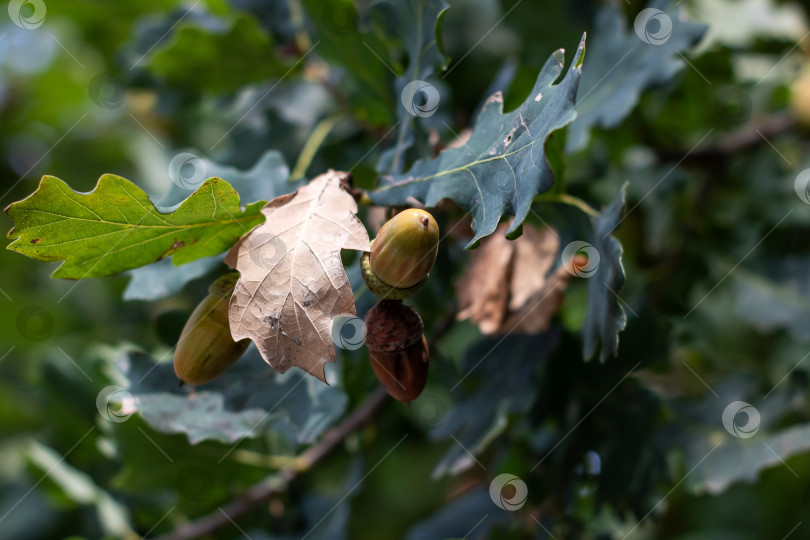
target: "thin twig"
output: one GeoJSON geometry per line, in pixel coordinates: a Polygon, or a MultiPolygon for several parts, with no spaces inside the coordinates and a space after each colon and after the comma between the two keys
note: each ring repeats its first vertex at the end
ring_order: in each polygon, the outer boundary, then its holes
{"type": "Polygon", "coordinates": [[[302,472],[311,468],[337,447],[344,439],[371,419],[378,408],[384,402],[387,395],[383,388],[379,387],[359,406],[338,425],[326,433],[319,442],[308,449],[301,455],[295,468],[288,468],[253,485],[229,504],[205,516],[182,525],[172,532],[165,535],[153,538],[153,540],[190,540],[208,534],[217,529],[230,524],[233,519],[248,512],[273,495],[282,491],[302,472]]]}

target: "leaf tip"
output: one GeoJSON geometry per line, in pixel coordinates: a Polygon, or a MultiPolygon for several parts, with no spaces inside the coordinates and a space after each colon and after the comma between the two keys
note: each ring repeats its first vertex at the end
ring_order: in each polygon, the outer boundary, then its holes
{"type": "Polygon", "coordinates": [[[587,32],[584,32],[582,36],[581,40],[578,46],[577,51],[574,62],[573,69],[581,69],[584,61],[584,57],[586,46],[587,32]]]}
{"type": "Polygon", "coordinates": [[[480,245],[480,237],[477,237],[472,240],[465,246],[465,250],[472,250],[478,248],[480,245]]]}
{"type": "Polygon", "coordinates": [[[502,91],[499,90],[490,96],[486,101],[483,108],[485,108],[492,103],[499,103],[502,105],[504,100],[502,91]]]}
{"type": "Polygon", "coordinates": [[[327,362],[335,362],[335,359],[327,359],[326,361],[313,367],[312,370],[308,370],[307,373],[313,376],[328,386],[331,386],[329,382],[327,381],[325,367],[327,362]]]}
{"type": "MultiPolygon", "coordinates": [[[[445,17],[451,6],[448,5],[439,12],[434,29],[434,36],[436,43],[437,50],[442,54],[446,56],[444,45],[443,34],[443,26],[445,17]]],[[[446,67],[446,63],[443,67],[446,67]]]]}
{"type": "Polygon", "coordinates": [[[513,221],[513,222],[506,234],[506,238],[511,241],[516,239],[522,236],[523,232],[523,223],[517,224],[517,221],[513,221]]]}

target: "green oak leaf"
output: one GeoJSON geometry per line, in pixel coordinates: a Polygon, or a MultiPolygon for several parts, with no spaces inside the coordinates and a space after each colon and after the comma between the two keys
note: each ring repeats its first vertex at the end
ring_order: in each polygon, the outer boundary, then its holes
{"type": "Polygon", "coordinates": [[[781,385],[779,380],[763,398],[757,380],[744,373],[739,372],[711,382],[712,394],[707,393],[701,400],[674,399],[669,404],[678,414],[678,426],[669,426],[673,443],[685,458],[684,467],[691,472],[683,478],[684,486],[692,493],[718,495],[737,483],[756,482],[761,473],[770,468],[782,468],[785,474],[796,474],[787,462],[791,457],[808,452],[810,448],[810,425],[803,423],[786,426],[785,420],[803,412],[806,388],[798,377],[781,385]]]}
{"type": "Polygon", "coordinates": [[[138,411],[147,423],[154,429],[163,433],[183,433],[188,436],[190,444],[194,445],[206,440],[216,440],[227,443],[237,442],[243,439],[256,437],[265,427],[267,416],[264,411],[257,409],[249,409],[237,412],[225,410],[223,394],[201,391],[190,397],[183,397],[166,393],[147,394],[138,397],[138,411]]]}
{"type": "Polygon", "coordinates": [[[610,354],[616,355],[618,351],[618,334],[625,328],[627,317],[618,294],[625,281],[625,274],[622,262],[622,247],[620,242],[611,234],[621,221],[624,204],[624,190],[615,199],[598,217],[590,218],[591,234],[588,238],[600,253],[601,261],[599,267],[588,283],[588,306],[583,328],[584,348],[584,357],[590,360],[601,348],[600,361],[604,362],[610,354]]]}
{"type": "Polygon", "coordinates": [[[392,150],[391,162],[385,164],[387,173],[401,171],[400,161],[403,153],[413,142],[407,140],[412,124],[415,119],[414,114],[406,109],[403,103],[403,99],[413,107],[419,106],[419,99],[426,99],[425,105],[431,105],[431,98],[435,99],[435,107],[439,105],[439,94],[434,86],[421,84],[439,68],[444,64],[444,58],[441,43],[442,23],[449,7],[443,0],[408,0],[394,5],[388,4],[396,13],[390,18],[398,21],[395,31],[404,40],[408,53],[409,63],[406,72],[395,80],[395,95],[400,97],[397,104],[397,115],[399,122],[396,144],[392,150]],[[428,91],[436,93],[432,96],[424,95],[426,90],[419,90],[419,86],[429,86],[428,91]]]}
{"type": "Polygon", "coordinates": [[[511,518],[508,512],[496,512],[492,511],[493,501],[486,486],[478,486],[466,491],[448,502],[433,514],[417,522],[409,528],[404,540],[421,540],[427,538],[439,538],[452,540],[470,537],[470,531],[474,529],[479,538],[491,537],[491,530],[508,525],[511,518]],[[485,516],[484,520],[479,516],[485,516]]]}
{"type": "Polygon", "coordinates": [[[739,268],[732,262],[726,261],[722,264],[724,272],[729,272],[735,291],[736,313],[743,319],[759,331],[764,333],[780,329],[786,329],[794,341],[801,342],[810,341],[810,302],[808,302],[810,259],[798,257],[788,257],[784,259],[772,261],[768,266],[765,275],[739,268]]]}
{"type": "Polygon", "coordinates": [[[434,207],[441,199],[449,198],[471,213],[474,236],[467,247],[473,247],[478,240],[494,231],[503,215],[510,214],[515,216],[506,234],[511,235],[519,228],[529,212],[533,198],[552,189],[554,178],[544,150],[546,141],[553,132],[564,127],[575,119],[574,101],[580,76],[586,41],[583,35],[571,66],[563,79],[554,85],[564,68],[563,50],[558,50],[548,59],[526,101],[514,111],[503,114],[503,94],[497,93],[488,99],[480,113],[471,137],[465,145],[443,151],[435,160],[418,160],[406,174],[383,176],[383,185],[369,195],[379,205],[405,205],[410,197],[434,207]]]}
{"type": "Polygon", "coordinates": [[[123,293],[123,300],[140,300],[149,301],[168,297],[181,291],[185,285],[194,280],[203,277],[223,262],[223,254],[202,258],[181,266],[175,266],[169,258],[129,271],[131,279],[123,293]]]}
{"type": "Polygon", "coordinates": [[[780,466],[784,467],[787,459],[794,455],[804,453],[810,450],[810,426],[806,424],[793,426],[772,434],[756,434],[750,438],[737,438],[718,432],[715,440],[702,440],[700,444],[694,444],[688,453],[690,469],[694,468],[694,472],[686,479],[688,489],[697,493],[719,494],[737,482],[755,482],[763,470],[780,466]]]}
{"type": "Polygon", "coordinates": [[[247,84],[259,82],[277,76],[282,76],[290,68],[273,53],[273,43],[271,38],[252,17],[241,16],[227,27],[220,29],[201,26],[195,22],[181,24],[170,39],[151,53],[145,65],[149,71],[172,86],[195,92],[204,91],[216,93],[226,93],[235,91],[247,84]]]}
{"type": "Polygon", "coordinates": [[[670,0],[650,2],[647,13],[641,12],[635,21],[634,28],[628,29],[619,7],[613,3],[606,3],[597,14],[593,39],[592,52],[588,56],[577,98],[577,117],[568,130],[566,150],[570,152],[580,150],[587,144],[590,130],[597,125],[607,128],[615,127],[628,115],[638,102],[641,91],[651,86],[667,82],[686,65],[679,57],[681,52],[689,49],[700,41],[708,27],[686,21],[682,16],[681,9],[669,8],[670,0]]]}
{"type": "Polygon", "coordinates": [[[627,317],[618,295],[625,281],[625,274],[622,262],[622,245],[612,234],[621,222],[625,196],[623,188],[616,197],[600,214],[576,204],[558,203],[537,210],[546,222],[555,228],[560,235],[560,248],[562,253],[575,242],[586,243],[589,249],[595,249],[598,254],[598,264],[586,277],[577,278],[587,280],[588,303],[582,328],[584,359],[590,359],[598,353],[601,363],[618,352],[618,334],[625,328],[627,317]]]}
{"type": "Polygon", "coordinates": [[[369,12],[374,11],[376,4],[368,7],[361,3],[356,6],[352,0],[334,0],[327,2],[320,0],[302,0],[301,4],[308,14],[312,29],[315,51],[332,65],[344,68],[347,76],[340,79],[338,86],[347,97],[357,119],[375,125],[385,125],[392,122],[394,103],[391,95],[389,81],[391,77],[389,69],[381,59],[387,56],[387,46],[376,32],[368,31],[370,26],[369,12]]]}
{"type": "Polygon", "coordinates": [[[455,475],[475,465],[475,455],[481,454],[497,436],[504,432],[508,425],[509,415],[526,413],[531,407],[537,395],[538,385],[534,376],[539,367],[558,345],[560,334],[558,327],[542,334],[534,335],[511,335],[507,338],[485,337],[468,349],[465,355],[462,373],[471,378],[481,380],[479,386],[459,401],[440,425],[430,433],[433,439],[449,439],[454,436],[460,444],[452,445],[433,471],[434,479],[448,474],[455,475]],[[496,362],[486,361],[496,346],[503,361],[496,362]]]}
{"type": "MultiPolygon", "coordinates": [[[[213,177],[227,179],[228,183],[237,191],[241,200],[246,201],[269,201],[280,195],[290,193],[306,183],[305,181],[291,181],[289,168],[281,152],[274,150],[266,150],[250,169],[244,169],[220,164],[204,157],[197,158],[196,163],[202,166],[206,174],[203,178],[213,177]]],[[[196,188],[187,189],[182,186],[183,182],[172,182],[170,190],[160,198],[158,205],[163,206],[177,205],[190,196],[196,188]]],[[[190,149],[190,153],[197,155],[202,155],[195,149],[190,149]]]]}
{"type": "MultiPolygon", "coordinates": [[[[232,187],[238,192],[241,200],[258,200],[269,201],[277,196],[294,191],[305,182],[292,182],[289,178],[289,169],[281,153],[275,150],[267,150],[251,169],[244,170],[219,164],[204,158],[199,158],[205,168],[207,175],[220,178],[227,178],[232,187]]],[[[191,263],[180,266],[173,265],[171,260],[165,259],[149,265],[134,269],[128,273],[132,278],[123,294],[124,300],[154,300],[172,295],[178,292],[189,282],[206,274],[222,262],[223,256],[213,256],[196,260],[191,263]]],[[[161,206],[178,204],[190,196],[193,192],[182,187],[180,182],[171,183],[171,190],[159,200],[161,206]]]]}
{"type": "Polygon", "coordinates": [[[206,180],[195,193],[176,207],[159,210],[140,188],[128,180],[112,174],[104,174],[99,180],[94,190],[88,193],[76,193],[64,181],[52,176],[44,176],[37,190],[24,200],[11,204],[5,211],[16,223],[7,236],[14,240],[7,248],[37,260],[48,262],[66,261],[52,274],[54,278],[78,279],[111,275],[158,261],[170,256],[176,266],[225,251],[253,227],[264,220],[260,210],[263,202],[254,203],[241,210],[238,193],[225,181],[215,177],[206,180]]]}
{"type": "Polygon", "coordinates": [[[107,349],[106,354],[115,358],[116,369],[128,391],[135,398],[137,411],[152,428],[163,433],[184,433],[193,445],[205,440],[232,442],[245,438],[255,438],[269,432],[275,437],[277,443],[292,451],[299,445],[312,443],[326,430],[342,417],[349,401],[342,388],[323,384],[298,369],[282,375],[269,368],[254,347],[249,348],[245,355],[223,375],[190,393],[179,387],[172,362],[157,362],[147,354],[123,346],[118,349],[107,349]]]}
{"type": "Polygon", "coordinates": [[[36,441],[30,441],[24,448],[25,457],[38,469],[45,473],[52,484],[72,502],[95,507],[99,523],[103,531],[104,535],[121,538],[135,535],[130,523],[131,519],[127,508],[103,488],[97,485],[89,474],[68,464],[57,450],[36,441]]]}

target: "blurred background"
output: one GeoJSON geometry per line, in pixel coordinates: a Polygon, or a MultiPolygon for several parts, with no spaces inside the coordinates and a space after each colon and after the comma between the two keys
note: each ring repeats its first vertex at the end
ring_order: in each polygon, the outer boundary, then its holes
{"type": "MultiPolygon", "coordinates": [[[[798,539],[810,537],[810,360],[810,132],[810,31],[805,3],[772,0],[644,2],[452,0],[441,29],[446,67],[429,76],[442,98],[436,114],[414,120],[413,140],[400,171],[416,157],[432,155],[470,128],[487,96],[503,90],[506,111],[523,103],[549,55],[564,47],[567,67],[584,31],[589,32],[578,109],[581,120],[547,145],[558,183],[597,210],[609,204],[626,184],[626,215],[614,233],[622,244],[627,282],[616,294],[628,319],[615,358],[584,360],[580,333],[588,302],[587,286],[572,281],[561,309],[543,334],[484,337],[474,323],[456,320],[456,288],[469,258],[464,234],[446,239],[429,286],[412,300],[425,321],[432,354],[429,388],[410,406],[388,400],[330,455],[285,488],[218,528],[192,537],[233,539],[344,538],[798,539]],[[502,474],[514,475],[526,490],[517,509],[498,503],[489,486],[502,474]]],[[[42,175],[58,176],[78,191],[90,191],[104,172],[131,179],[162,207],[176,204],[191,193],[176,177],[219,176],[235,184],[246,203],[282,193],[283,181],[310,178],[330,168],[351,171],[359,188],[372,189],[397,139],[399,96],[394,80],[409,67],[408,46],[384,2],[291,0],[74,0],[12,0],[0,14],[0,205],[4,207],[33,193],[42,175]]],[[[50,279],[55,267],[3,249],[0,262],[0,539],[160,537],[234,502],[248,487],[295,465],[295,457],[367,398],[377,385],[364,350],[340,350],[327,386],[293,372],[276,376],[252,348],[221,381],[193,390],[178,390],[171,366],[172,348],[186,319],[213,279],[226,270],[220,255],[174,269],[167,261],[111,278],[70,281],[50,279]],[[111,411],[109,396],[122,393],[111,411]]],[[[443,229],[463,215],[450,205],[435,213],[443,229]]],[[[355,292],[362,289],[355,256],[345,255],[355,292]]],[[[362,291],[356,296],[361,315],[375,300],[362,291]]],[[[551,216],[539,200],[535,216],[551,216]]],[[[375,213],[362,209],[371,230],[375,213]]]]}

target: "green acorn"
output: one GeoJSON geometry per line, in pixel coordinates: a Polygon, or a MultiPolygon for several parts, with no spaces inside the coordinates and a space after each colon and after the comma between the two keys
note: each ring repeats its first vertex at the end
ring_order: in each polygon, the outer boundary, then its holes
{"type": "Polygon", "coordinates": [[[246,339],[236,342],[232,339],[228,317],[229,301],[240,274],[234,272],[223,276],[209,286],[209,295],[198,304],[186,323],[176,346],[174,357],[174,370],[181,382],[197,385],[211,381],[225,371],[238,360],[249,346],[250,340],[246,339]]]}
{"type": "Polygon", "coordinates": [[[401,299],[410,296],[423,284],[434,264],[438,253],[439,231],[437,223],[431,214],[421,209],[408,209],[398,214],[383,225],[371,246],[371,252],[363,257],[362,263],[363,275],[370,289],[378,295],[391,299],[401,299]]]}

